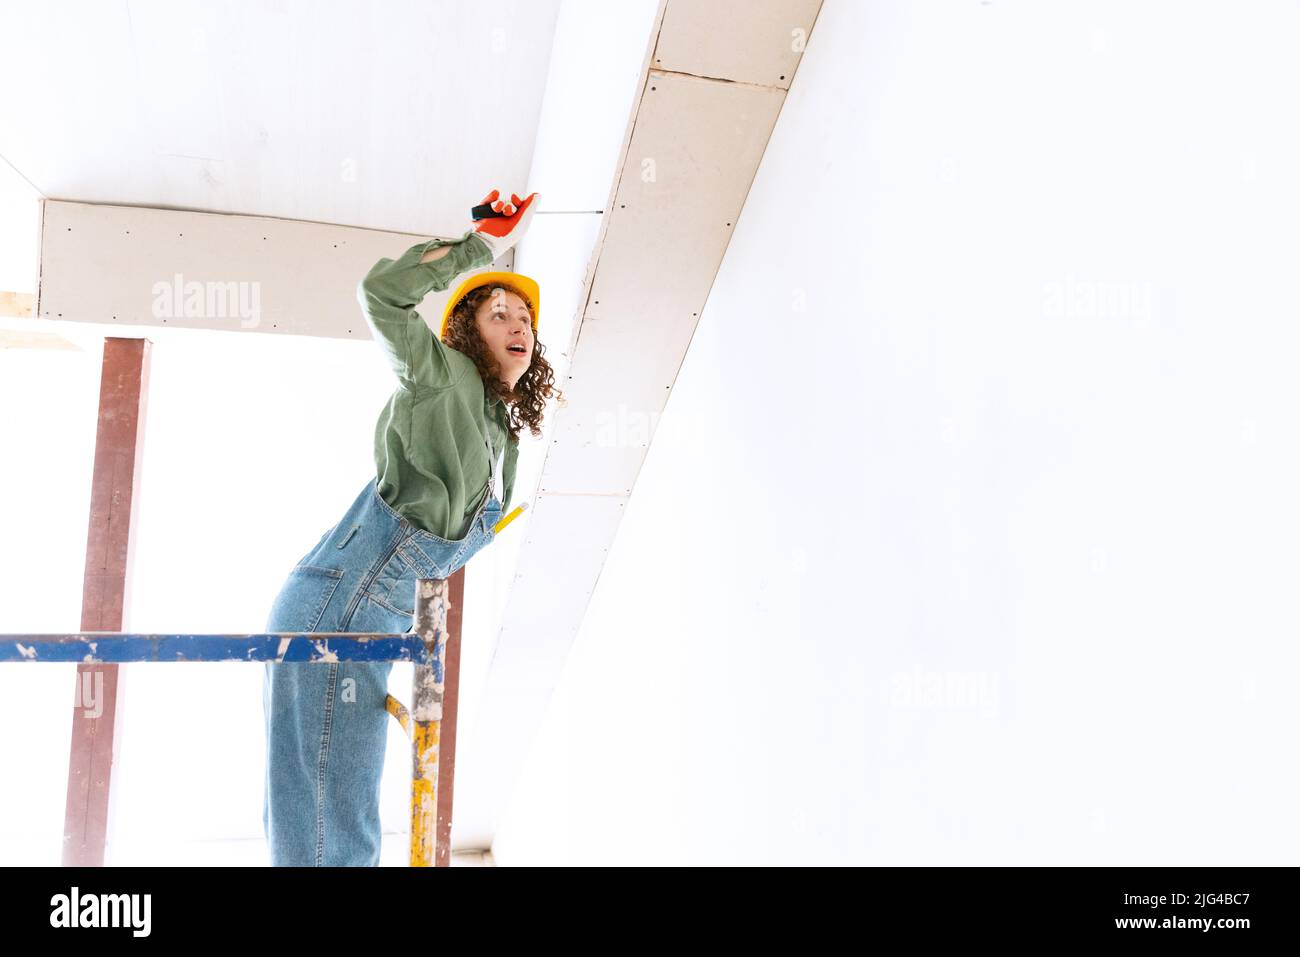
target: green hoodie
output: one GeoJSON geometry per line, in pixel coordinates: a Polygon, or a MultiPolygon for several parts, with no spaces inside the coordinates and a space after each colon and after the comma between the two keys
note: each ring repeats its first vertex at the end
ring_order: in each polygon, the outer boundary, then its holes
{"type": "Polygon", "coordinates": [[[379,415],[374,435],[378,493],[392,508],[417,527],[449,540],[464,538],[469,522],[488,490],[489,463],[485,434],[490,434],[493,450],[499,458],[504,450],[502,515],[509,511],[518,455],[518,442],[508,440],[506,403],[488,394],[471,358],[441,342],[414,308],[429,292],[445,290],[465,272],[492,263],[491,250],[471,231],[457,241],[434,240],[413,245],[395,261],[382,257],[357,286],[357,295],[375,339],[383,349],[400,383],[379,415]],[[453,250],[438,260],[420,263],[425,252],[448,244],[453,250]]]}

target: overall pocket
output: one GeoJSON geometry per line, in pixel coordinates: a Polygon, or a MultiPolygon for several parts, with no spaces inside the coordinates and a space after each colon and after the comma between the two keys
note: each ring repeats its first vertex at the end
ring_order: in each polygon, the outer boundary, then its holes
{"type": "Polygon", "coordinates": [[[345,574],[343,570],[317,566],[299,564],[292,569],[275,600],[266,627],[268,633],[301,632],[311,632],[316,629],[334,593],[345,574]]]}
{"type": "Polygon", "coordinates": [[[421,575],[416,566],[399,546],[373,577],[365,594],[375,602],[388,610],[406,618],[413,616],[414,612],[416,581],[421,575]]]}

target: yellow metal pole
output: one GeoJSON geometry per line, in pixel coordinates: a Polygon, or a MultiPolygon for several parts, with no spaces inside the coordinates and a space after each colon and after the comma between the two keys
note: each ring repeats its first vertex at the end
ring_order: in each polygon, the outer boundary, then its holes
{"type": "Polygon", "coordinates": [[[440,579],[419,579],[416,585],[414,631],[420,635],[429,652],[430,664],[416,664],[414,671],[413,702],[411,710],[412,774],[410,837],[410,865],[416,867],[433,866],[435,862],[437,826],[439,750],[444,684],[444,670],[450,583],[440,579]]]}
{"type": "Polygon", "coordinates": [[[385,706],[386,711],[394,716],[398,721],[404,732],[411,738],[412,732],[409,713],[403,704],[390,694],[386,696],[385,706]]]}

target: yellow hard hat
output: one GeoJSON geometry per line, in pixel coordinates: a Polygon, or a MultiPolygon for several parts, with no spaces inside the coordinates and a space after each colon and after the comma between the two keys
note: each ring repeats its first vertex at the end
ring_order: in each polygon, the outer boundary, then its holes
{"type": "Polygon", "coordinates": [[[499,283],[514,285],[524,292],[530,301],[534,336],[537,334],[540,305],[540,290],[537,282],[531,278],[521,274],[510,272],[485,272],[468,277],[456,290],[445,306],[439,338],[445,339],[449,319],[456,305],[470,292],[483,286],[499,283]]]}

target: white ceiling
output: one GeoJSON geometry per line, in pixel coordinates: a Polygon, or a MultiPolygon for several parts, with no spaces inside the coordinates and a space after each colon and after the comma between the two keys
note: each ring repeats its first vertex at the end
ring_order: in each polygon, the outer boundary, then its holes
{"type": "MultiPolygon", "coordinates": [[[[281,217],[420,234],[457,233],[468,223],[465,197],[480,198],[486,184],[523,189],[530,169],[560,0],[498,0],[471,4],[449,0],[394,0],[373,4],[335,0],[202,3],[195,0],[127,0],[123,2],[7,2],[2,13],[6,55],[0,59],[0,156],[41,195],[58,199],[281,217]]],[[[25,232],[35,220],[5,215],[25,232]]]]}

